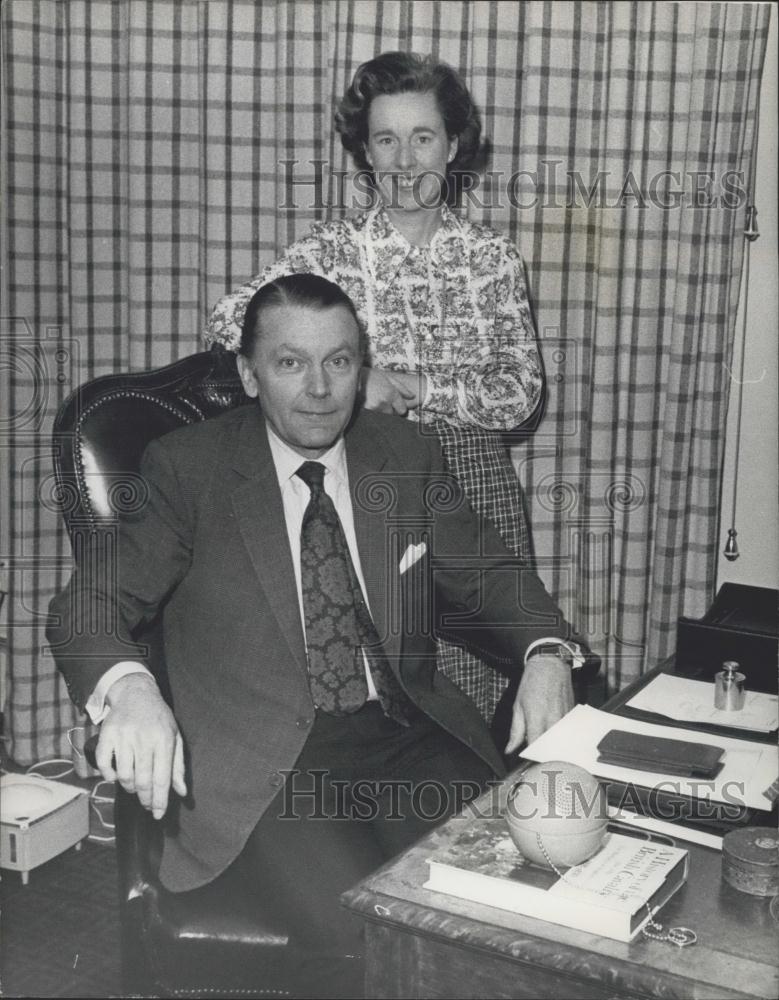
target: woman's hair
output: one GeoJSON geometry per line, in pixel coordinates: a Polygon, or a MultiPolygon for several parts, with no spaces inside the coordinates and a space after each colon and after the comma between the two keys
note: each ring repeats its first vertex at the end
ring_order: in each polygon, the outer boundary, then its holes
{"type": "Polygon", "coordinates": [[[371,171],[366,156],[369,109],[374,98],[381,95],[392,95],[404,93],[433,93],[444,122],[448,139],[458,138],[458,150],[448,169],[451,174],[463,170],[472,162],[479,148],[481,125],[476,109],[467,88],[457,73],[445,63],[437,62],[430,56],[424,57],[405,52],[386,52],[361,65],[356,72],[349,88],[338,106],[335,117],[335,126],[344,147],[352,156],[359,169],[371,171]]]}
{"type": "Polygon", "coordinates": [[[365,354],[366,342],[355,307],[351,299],[339,286],[321,276],[305,272],[285,275],[260,287],[253,295],[246,308],[238,353],[249,358],[253,356],[259,332],[259,320],[262,312],[274,306],[294,306],[322,310],[337,306],[344,306],[354,318],[360,332],[360,352],[365,354]]]}

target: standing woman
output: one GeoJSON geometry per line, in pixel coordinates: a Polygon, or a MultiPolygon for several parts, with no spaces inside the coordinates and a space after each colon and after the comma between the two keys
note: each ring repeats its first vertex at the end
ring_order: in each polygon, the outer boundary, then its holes
{"type": "MultiPolygon", "coordinates": [[[[353,300],[369,340],[369,364],[363,378],[364,406],[419,421],[436,431],[447,462],[475,510],[492,521],[511,550],[525,560],[530,555],[522,491],[501,433],[522,426],[538,406],[542,395],[542,373],[524,279],[523,262],[515,246],[499,233],[456,216],[445,204],[449,177],[470,164],[479,148],[480,124],[468,90],[450,66],[403,52],[389,52],[361,65],[336,112],[336,129],[358,168],[369,171],[379,198],[374,208],[350,218],[317,224],[251,282],[219,301],[210,319],[207,340],[237,351],[246,304],[259,286],[284,274],[304,271],[320,274],[341,286],[353,300]]],[[[507,681],[462,649],[441,642],[438,655],[439,668],[469,694],[489,723],[507,681]]]]}

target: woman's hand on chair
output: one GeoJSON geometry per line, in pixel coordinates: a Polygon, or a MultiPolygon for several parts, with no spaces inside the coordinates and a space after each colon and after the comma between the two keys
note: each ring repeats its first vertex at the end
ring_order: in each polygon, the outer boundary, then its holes
{"type": "Polygon", "coordinates": [[[124,676],[111,686],[106,696],[109,711],[102,725],[96,755],[98,767],[106,780],[119,782],[128,793],[136,793],[141,804],[152,812],[156,820],[166,813],[171,784],[176,793],[184,797],[187,793],[184,770],[183,741],[173,714],[161,695],[154,679],[147,674],[136,673],[124,676]]]}
{"type": "Polygon", "coordinates": [[[420,384],[425,378],[414,373],[403,373],[377,368],[363,368],[362,389],[364,404],[367,409],[404,416],[409,410],[417,407],[420,402],[420,393],[424,386],[420,384]]]}

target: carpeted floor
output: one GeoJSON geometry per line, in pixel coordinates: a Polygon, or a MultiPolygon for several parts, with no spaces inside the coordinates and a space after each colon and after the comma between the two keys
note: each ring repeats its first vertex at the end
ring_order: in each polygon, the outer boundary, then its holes
{"type": "Polygon", "coordinates": [[[113,847],[86,842],[79,851],[72,849],[31,872],[28,886],[22,886],[20,873],[4,870],[0,892],[2,903],[2,941],[0,945],[0,993],[5,997],[115,997],[121,995],[116,878],[116,855],[113,847]]]}
{"type": "MultiPolygon", "coordinates": [[[[29,872],[29,884],[24,886],[19,872],[3,869],[0,887],[0,997],[121,997],[116,854],[111,839],[113,835],[113,785],[90,778],[80,778],[72,772],[64,775],[63,780],[93,793],[90,803],[90,837],[99,837],[102,841],[86,840],[78,851],[73,848],[29,872]]],[[[0,766],[4,771],[19,772],[24,770],[3,757],[0,750],[0,766]]],[[[62,771],[61,765],[52,768],[40,764],[36,770],[52,778],[62,771]]]]}

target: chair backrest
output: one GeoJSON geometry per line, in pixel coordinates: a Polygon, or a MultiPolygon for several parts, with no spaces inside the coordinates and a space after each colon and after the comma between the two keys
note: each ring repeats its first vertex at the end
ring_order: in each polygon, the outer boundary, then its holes
{"type": "Polygon", "coordinates": [[[148,371],[99,377],[81,386],[62,405],[55,419],[53,440],[55,476],[59,492],[59,505],[72,537],[75,529],[109,524],[137,503],[144,492],[138,474],[142,453],[152,440],[178,427],[204,420],[248,401],[239,379],[234,355],[218,346],[210,351],[192,355],[164,367],[148,371]]]}
{"type": "MultiPolygon", "coordinates": [[[[235,356],[219,346],[154,370],[100,377],[82,385],[63,403],[55,419],[53,433],[54,465],[58,506],[64,518],[76,556],[88,550],[87,538],[95,531],[112,534],[122,514],[135,509],[145,501],[146,490],[139,473],[141,458],[149,442],[178,427],[202,421],[248,401],[237,373],[235,356]]],[[[160,616],[133,639],[146,645],[146,662],[158,680],[163,695],[170,701],[160,616]]]]}

